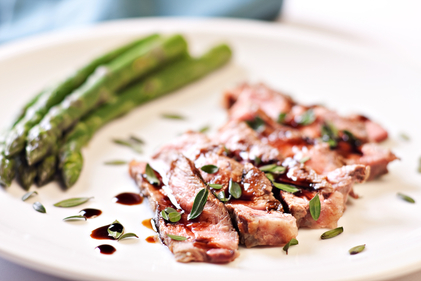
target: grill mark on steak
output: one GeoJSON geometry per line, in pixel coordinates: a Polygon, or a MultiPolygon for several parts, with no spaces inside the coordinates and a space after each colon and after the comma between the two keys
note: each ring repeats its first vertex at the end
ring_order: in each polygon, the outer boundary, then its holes
{"type": "Polygon", "coordinates": [[[162,178],[167,178],[168,186],[180,206],[184,211],[181,216],[181,221],[174,223],[166,222],[161,215],[161,211],[168,207],[176,208],[169,199],[164,188],[156,187],[152,185],[145,179],[144,174],[146,163],[138,162],[133,161],[130,165],[130,171],[131,175],[136,181],[143,195],[147,196],[155,213],[154,220],[158,229],[161,241],[166,245],[174,255],[176,260],[180,262],[201,262],[224,263],[234,260],[238,255],[238,235],[231,222],[229,214],[221,202],[212,196],[208,196],[206,204],[203,211],[199,217],[193,220],[187,220],[187,216],[191,211],[195,196],[199,190],[206,187],[199,175],[198,177],[198,172],[191,161],[181,155],[173,156],[174,160],[168,163],[167,175],[162,178]],[[184,241],[177,241],[168,237],[167,234],[172,234],[187,237],[188,239],[184,241]]]}
{"type": "Polygon", "coordinates": [[[180,151],[187,157],[194,161],[197,168],[207,165],[216,165],[219,169],[217,173],[210,174],[200,171],[202,177],[207,184],[221,184],[223,187],[219,190],[213,190],[214,193],[224,192],[227,197],[229,193],[228,188],[230,179],[236,182],[241,186],[242,192],[241,198],[236,199],[232,197],[225,205],[230,214],[234,224],[239,232],[240,236],[240,242],[247,247],[262,246],[280,246],[285,244],[297,235],[298,231],[295,219],[292,215],[282,213],[282,204],[273,196],[271,183],[266,177],[264,173],[250,163],[241,164],[233,159],[226,156],[224,150],[215,147],[219,146],[212,142],[203,134],[192,132],[187,132],[174,141],[162,148],[155,157],[160,157],[159,155],[168,153],[168,151],[180,151]],[[205,149],[204,143],[209,147],[205,149]]]}

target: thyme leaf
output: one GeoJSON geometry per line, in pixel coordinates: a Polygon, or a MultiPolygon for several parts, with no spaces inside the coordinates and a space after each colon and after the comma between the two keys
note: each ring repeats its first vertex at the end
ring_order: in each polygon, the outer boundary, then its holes
{"type": "Polygon", "coordinates": [[[317,193],[309,202],[309,205],[310,213],[312,217],[315,221],[317,221],[320,215],[321,209],[321,205],[320,201],[319,196],[317,193]]]}
{"type": "Polygon", "coordinates": [[[415,203],[415,200],[409,196],[406,195],[402,193],[397,193],[397,196],[406,201],[410,203],[415,203]]]}
{"type": "Polygon", "coordinates": [[[239,199],[241,197],[242,193],[241,186],[236,182],[235,182],[231,179],[230,179],[228,188],[229,194],[233,196],[234,198],[239,199]]]}
{"type": "Polygon", "coordinates": [[[179,241],[184,241],[188,239],[189,238],[187,238],[183,236],[174,235],[170,234],[167,234],[167,236],[174,240],[179,241]]]}
{"type": "Polygon", "coordinates": [[[297,239],[293,238],[283,247],[283,249],[286,253],[288,256],[288,251],[291,245],[292,246],[297,245],[299,244],[297,239]]]}
{"type": "Polygon", "coordinates": [[[219,171],[219,167],[218,167],[214,165],[205,165],[201,167],[201,170],[209,174],[213,174],[218,172],[219,171]]]}
{"type": "Polygon", "coordinates": [[[299,189],[291,185],[289,185],[281,183],[272,182],[275,187],[282,190],[290,193],[294,193],[299,191],[299,189]]]}
{"type": "Polygon", "coordinates": [[[200,190],[195,197],[193,204],[192,209],[187,219],[190,220],[197,218],[202,212],[207,201],[208,195],[209,192],[207,188],[204,188],[200,190]]]}
{"type": "Polygon", "coordinates": [[[33,208],[37,211],[41,213],[46,213],[46,210],[44,206],[39,202],[35,202],[34,204],[33,202],[33,208]]]}
{"type": "Polygon", "coordinates": [[[145,170],[146,179],[148,180],[150,184],[155,185],[160,185],[160,181],[157,177],[154,171],[150,166],[151,165],[147,164],[145,170]]]}
{"type": "Polygon", "coordinates": [[[326,240],[324,239],[329,239],[337,236],[343,232],[343,227],[338,227],[336,228],[325,232],[321,235],[321,239],[326,240]]]}
{"type": "Polygon", "coordinates": [[[38,195],[38,192],[36,191],[33,191],[25,193],[22,197],[22,201],[25,201],[31,197],[35,195],[38,195]]]}
{"type": "Polygon", "coordinates": [[[78,206],[85,203],[95,197],[81,197],[77,198],[72,198],[60,201],[60,202],[54,204],[54,206],[59,207],[67,208],[70,207],[78,206]]]}
{"type": "Polygon", "coordinates": [[[349,250],[350,255],[354,255],[362,252],[363,251],[364,251],[366,244],[362,244],[364,245],[359,245],[354,247],[349,250]]]}

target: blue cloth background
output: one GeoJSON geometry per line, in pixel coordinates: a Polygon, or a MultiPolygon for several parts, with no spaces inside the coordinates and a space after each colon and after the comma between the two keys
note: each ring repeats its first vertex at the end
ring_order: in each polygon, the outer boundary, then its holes
{"type": "Polygon", "coordinates": [[[281,8],[282,0],[0,0],[0,43],[36,33],[58,29],[81,26],[101,21],[115,19],[154,16],[192,16],[249,18],[253,19],[272,20],[277,16],[281,8]]]}

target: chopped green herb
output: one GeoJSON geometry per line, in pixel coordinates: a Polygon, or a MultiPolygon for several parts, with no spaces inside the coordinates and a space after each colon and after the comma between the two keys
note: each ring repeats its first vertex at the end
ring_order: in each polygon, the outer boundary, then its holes
{"type": "Polygon", "coordinates": [[[407,134],[403,133],[400,133],[401,140],[402,139],[406,141],[409,141],[410,139],[410,138],[407,134]]]}
{"type": "Polygon", "coordinates": [[[312,217],[315,221],[317,221],[320,215],[321,211],[321,205],[320,200],[318,194],[315,195],[317,196],[315,196],[309,201],[309,205],[310,213],[312,217]]]}
{"type": "Polygon", "coordinates": [[[357,246],[356,246],[350,249],[349,252],[352,256],[353,255],[363,252],[361,251],[364,251],[366,244],[361,245],[357,246]]]}
{"type": "Polygon", "coordinates": [[[141,139],[135,136],[131,135],[130,138],[130,140],[139,144],[145,144],[145,142],[141,139]]]}
{"type": "Polygon", "coordinates": [[[84,219],[86,222],[87,218],[85,216],[81,215],[73,215],[75,216],[70,216],[63,219],[63,221],[68,221],[79,220],[84,219]]]}
{"type": "Polygon", "coordinates": [[[174,235],[170,234],[167,234],[167,236],[174,240],[179,241],[183,241],[189,239],[183,236],[174,235]]]}
{"type": "Polygon", "coordinates": [[[31,197],[35,195],[38,195],[38,192],[36,191],[33,191],[25,193],[22,197],[22,201],[25,201],[31,197]]]}
{"type": "Polygon", "coordinates": [[[164,220],[169,221],[169,217],[167,212],[164,211],[166,210],[162,210],[161,212],[161,216],[162,216],[164,220]]]}
{"type": "Polygon", "coordinates": [[[406,201],[410,203],[415,203],[415,200],[412,198],[402,193],[397,193],[397,196],[406,201]]]}
{"type": "Polygon", "coordinates": [[[273,173],[277,174],[281,174],[285,172],[286,170],[286,168],[282,166],[279,166],[275,164],[269,164],[271,165],[266,165],[259,168],[261,171],[273,173]]]}
{"type": "Polygon", "coordinates": [[[78,206],[85,203],[95,197],[81,197],[77,198],[72,198],[60,201],[60,202],[54,204],[54,206],[59,207],[67,208],[70,207],[78,206]]]}
{"type": "Polygon", "coordinates": [[[200,134],[201,133],[205,133],[209,131],[210,130],[210,126],[208,125],[205,126],[199,129],[200,134]]]}
{"type": "Polygon", "coordinates": [[[133,143],[125,140],[119,139],[113,139],[113,141],[114,143],[128,147],[132,149],[136,152],[141,153],[143,152],[139,144],[138,143],[136,144],[133,143]]]}
{"type": "Polygon", "coordinates": [[[343,227],[338,227],[336,228],[325,232],[321,235],[321,239],[326,240],[324,239],[329,239],[337,236],[343,232],[343,227]]]}
{"type": "Polygon", "coordinates": [[[119,160],[112,160],[114,161],[109,161],[103,163],[106,165],[122,165],[127,164],[127,161],[119,160]]]}
{"type": "Polygon", "coordinates": [[[150,166],[151,165],[147,164],[145,170],[146,179],[148,180],[150,184],[155,185],[160,185],[160,181],[157,177],[154,171],[150,166]]]}
{"type": "Polygon", "coordinates": [[[299,160],[300,163],[304,163],[311,159],[311,157],[307,156],[302,158],[299,160]]]}
{"type": "Polygon", "coordinates": [[[181,213],[177,212],[174,208],[168,207],[161,211],[161,214],[164,219],[165,220],[171,222],[178,222],[181,218],[181,213]]]}
{"type": "Polygon", "coordinates": [[[114,239],[118,239],[124,232],[124,228],[122,224],[117,220],[116,220],[108,227],[107,232],[108,230],[108,235],[114,238],[114,239]]]}
{"type": "Polygon", "coordinates": [[[201,170],[209,174],[213,174],[218,172],[219,168],[217,166],[213,165],[206,165],[201,167],[201,170]]]}
{"type": "Polygon", "coordinates": [[[34,204],[33,202],[33,208],[37,211],[41,213],[46,213],[46,210],[44,206],[39,202],[35,202],[34,204]]]}
{"type": "Polygon", "coordinates": [[[283,247],[283,249],[286,253],[288,256],[288,251],[291,245],[292,246],[297,245],[299,244],[297,239],[293,238],[283,247]]]}
{"type": "Polygon", "coordinates": [[[338,133],[338,129],[330,122],[326,122],[322,125],[321,129],[321,133],[322,139],[323,141],[328,143],[331,148],[336,147],[337,145],[338,133]]]}
{"type": "Polygon", "coordinates": [[[139,238],[135,233],[126,233],[122,235],[118,238],[118,241],[121,241],[122,239],[131,238],[129,237],[134,237],[139,238]]]}
{"type": "Polygon", "coordinates": [[[222,188],[224,186],[221,184],[207,184],[212,188],[218,190],[222,188]]]}
{"type": "Polygon", "coordinates": [[[242,193],[241,186],[236,182],[235,182],[231,179],[230,178],[228,190],[230,195],[232,195],[234,198],[239,199],[241,197],[242,193]]]}
{"type": "Polygon", "coordinates": [[[299,191],[299,189],[291,185],[288,185],[286,184],[273,182],[273,185],[277,188],[290,193],[294,193],[299,191]]]}
{"type": "Polygon", "coordinates": [[[207,188],[204,188],[200,190],[195,197],[193,204],[192,209],[187,219],[190,220],[197,218],[202,212],[207,201],[208,195],[209,192],[207,188]]]}
{"type": "Polygon", "coordinates": [[[287,113],[280,113],[278,117],[277,123],[278,122],[280,124],[284,124],[287,113]]]}
{"type": "Polygon", "coordinates": [[[181,214],[178,212],[172,212],[168,214],[168,217],[171,222],[178,222],[181,218],[181,214]]]}
{"type": "Polygon", "coordinates": [[[231,198],[227,198],[225,197],[225,193],[224,191],[220,191],[218,194],[214,193],[214,194],[220,201],[224,203],[229,201],[230,199],[231,198]]]}
{"type": "Polygon", "coordinates": [[[163,118],[170,119],[182,120],[187,119],[183,116],[178,114],[168,113],[164,113],[161,115],[163,118]]]}
{"type": "Polygon", "coordinates": [[[263,119],[257,116],[253,119],[255,120],[247,121],[246,122],[249,126],[250,127],[254,130],[258,132],[259,132],[263,131],[265,127],[265,123],[263,119]]]}
{"type": "Polygon", "coordinates": [[[265,173],[266,177],[272,182],[274,182],[274,176],[270,173],[265,173]]]}
{"type": "Polygon", "coordinates": [[[309,125],[313,123],[316,119],[316,118],[312,109],[309,109],[300,116],[298,116],[295,118],[295,122],[300,125],[309,125]]]}

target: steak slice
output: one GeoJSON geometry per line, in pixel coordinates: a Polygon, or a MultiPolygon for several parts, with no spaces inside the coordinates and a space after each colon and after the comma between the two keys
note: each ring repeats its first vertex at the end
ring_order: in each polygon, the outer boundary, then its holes
{"type": "MultiPolygon", "coordinates": [[[[242,192],[241,197],[237,199],[231,197],[224,205],[230,213],[234,223],[239,231],[240,237],[240,242],[247,247],[262,246],[279,246],[284,245],[297,235],[298,231],[295,219],[292,215],[283,213],[282,204],[273,196],[271,182],[266,178],[265,174],[248,162],[244,165],[224,155],[224,149],[218,149],[216,144],[212,142],[203,134],[192,132],[187,132],[171,143],[163,147],[156,157],[163,153],[170,151],[178,150],[195,162],[196,167],[200,168],[206,165],[214,165],[218,167],[217,173],[210,174],[200,170],[202,177],[207,184],[219,184],[223,186],[220,190],[212,189],[215,195],[222,192],[227,198],[229,194],[229,185],[230,181],[236,182],[240,185],[242,192]],[[204,143],[208,145],[208,149],[205,149],[204,143]]],[[[223,148],[220,144],[219,147],[223,148]]]]}
{"type": "MultiPolygon", "coordinates": [[[[238,116],[238,120],[233,120],[222,128],[220,134],[227,134],[225,127],[230,127],[239,126],[238,121],[254,122],[259,119],[262,125],[256,131],[257,135],[254,137],[261,140],[261,142],[269,144],[278,150],[282,157],[293,157],[298,160],[305,157],[311,159],[305,164],[314,169],[317,173],[325,175],[330,172],[345,165],[358,164],[369,166],[371,173],[369,180],[374,179],[388,172],[387,165],[392,161],[398,159],[389,149],[385,149],[374,143],[356,144],[360,142],[353,138],[345,141],[338,141],[336,146],[332,148],[328,143],[324,142],[320,139],[310,139],[304,136],[297,129],[276,123],[259,108],[249,102],[247,110],[243,110],[243,116],[238,116]]],[[[223,139],[227,140],[227,136],[223,139]]],[[[344,134],[343,137],[348,136],[344,134]]]]}
{"type": "Polygon", "coordinates": [[[136,181],[140,188],[143,195],[147,196],[155,213],[155,223],[160,236],[161,241],[167,246],[174,255],[176,260],[180,262],[201,262],[226,263],[234,260],[239,254],[237,250],[239,240],[238,235],[231,222],[229,214],[222,203],[211,194],[208,197],[202,213],[196,219],[190,220],[187,218],[191,211],[194,199],[198,191],[206,187],[201,178],[199,173],[191,161],[181,155],[174,156],[175,160],[168,164],[169,168],[166,175],[161,174],[164,182],[167,182],[166,189],[161,183],[161,186],[154,186],[147,181],[145,175],[145,169],[146,163],[138,162],[133,161],[130,165],[130,171],[131,175],[136,181]],[[162,217],[161,211],[168,207],[177,208],[183,210],[180,221],[173,223],[167,221],[162,217]],[[184,241],[176,241],[169,237],[168,234],[182,236],[188,239],[184,241]],[[172,204],[171,196],[178,202],[172,204]]]}
{"type": "MultiPolygon", "coordinates": [[[[293,194],[285,191],[273,190],[275,197],[285,203],[286,210],[290,212],[296,219],[299,227],[322,228],[331,228],[336,227],[338,219],[341,217],[345,209],[345,204],[349,194],[355,196],[352,189],[355,182],[364,182],[368,176],[370,170],[364,165],[342,165],[330,172],[325,175],[319,174],[306,164],[310,161],[303,163],[298,162],[303,156],[296,152],[297,159],[290,157],[283,159],[278,150],[278,153],[273,153],[274,159],[270,158],[269,154],[254,154],[260,156],[268,162],[263,162],[259,165],[264,165],[272,163],[281,164],[286,168],[286,172],[274,177],[275,182],[292,185],[301,191],[293,194]],[[309,212],[309,202],[316,194],[317,192],[321,200],[321,215],[317,222],[313,220],[309,212]]],[[[254,162],[253,157],[249,157],[251,151],[272,151],[273,147],[267,143],[267,139],[259,139],[259,133],[252,129],[243,122],[232,120],[221,129],[216,137],[217,140],[222,142],[230,151],[244,163],[249,162],[254,162]]]]}
{"type": "Polygon", "coordinates": [[[302,132],[304,136],[311,138],[316,138],[321,137],[321,126],[327,122],[331,123],[340,130],[346,130],[350,132],[364,143],[369,142],[380,142],[388,138],[388,132],[378,124],[364,116],[358,115],[341,116],[334,111],[319,105],[309,106],[301,105],[296,102],[289,96],[274,90],[262,84],[253,85],[241,84],[240,86],[225,93],[223,99],[223,104],[229,111],[230,119],[236,119],[244,113],[246,106],[250,103],[264,111],[271,119],[277,121],[281,113],[285,113],[284,123],[302,132]],[[304,125],[300,121],[304,113],[308,111],[309,109],[314,116],[314,121],[304,125]]]}

